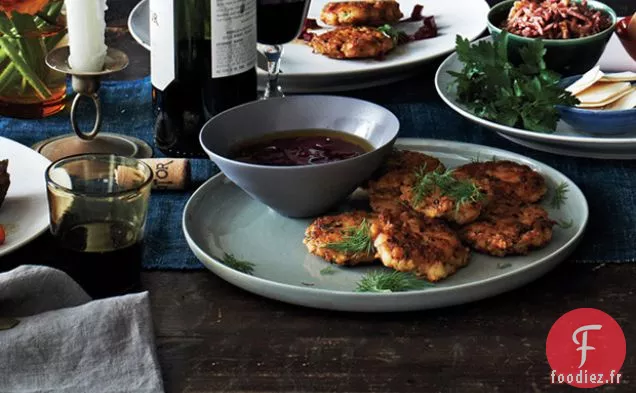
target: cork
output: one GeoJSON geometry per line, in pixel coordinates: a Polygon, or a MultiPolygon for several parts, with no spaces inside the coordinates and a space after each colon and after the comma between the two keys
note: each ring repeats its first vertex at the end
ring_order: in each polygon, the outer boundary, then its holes
{"type": "MultiPolygon", "coordinates": [[[[159,190],[181,190],[185,189],[189,186],[190,178],[190,162],[186,159],[164,158],[141,159],[140,160],[149,165],[153,173],[153,177],[152,188],[159,190]]],[[[116,174],[117,182],[122,186],[134,186],[144,179],[139,178],[140,174],[135,169],[124,167],[119,167],[116,174]]]]}

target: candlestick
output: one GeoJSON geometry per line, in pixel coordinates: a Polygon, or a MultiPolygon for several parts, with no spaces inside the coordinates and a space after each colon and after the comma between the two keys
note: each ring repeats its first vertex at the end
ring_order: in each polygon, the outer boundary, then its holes
{"type": "Polygon", "coordinates": [[[65,0],[70,54],[68,62],[75,72],[97,72],[101,71],[106,57],[107,47],[105,44],[105,36],[106,24],[105,22],[106,0],[65,0]]]}
{"type": "Polygon", "coordinates": [[[79,71],[69,65],[70,53],[70,48],[67,46],[53,49],[46,57],[46,64],[53,69],[71,75],[73,89],[77,94],[72,102],[70,117],[72,129],[75,133],[52,138],[41,142],[35,145],[34,149],[53,161],[72,155],[87,153],[107,153],[136,158],[148,158],[152,156],[152,148],[145,142],[137,138],[109,133],[100,133],[102,121],[102,110],[99,95],[100,81],[102,76],[122,70],[128,65],[128,58],[124,52],[111,48],[107,48],[102,68],[98,71],[79,71]],[[90,99],[95,107],[96,115],[93,127],[89,132],[85,132],[80,129],[77,119],[79,100],[83,97],[90,99]]]}

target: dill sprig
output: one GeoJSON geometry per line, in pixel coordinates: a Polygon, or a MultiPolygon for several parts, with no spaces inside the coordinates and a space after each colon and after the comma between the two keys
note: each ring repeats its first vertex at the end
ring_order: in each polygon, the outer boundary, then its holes
{"type": "Polygon", "coordinates": [[[456,212],[463,205],[467,203],[474,203],[485,199],[485,196],[473,181],[467,180],[462,180],[456,179],[453,175],[453,170],[448,170],[444,172],[437,171],[427,172],[424,167],[416,172],[416,181],[413,187],[415,195],[414,202],[416,206],[426,197],[431,195],[437,189],[439,189],[440,195],[452,198],[455,202],[455,206],[456,212]]]}
{"type": "Polygon", "coordinates": [[[484,162],[481,159],[479,152],[477,155],[470,158],[470,162],[476,164],[474,163],[479,163],[484,162]]]}
{"type": "Polygon", "coordinates": [[[568,199],[567,194],[569,191],[569,185],[565,182],[561,182],[555,189],[550,204],[555,209],[560,209],[567,199],[568,199]]]}
{"type": "MultiPolygon", "coordinates": [[[[479,153],[477,153],[477,155],[470,158],[471,163],[481,163],[488,162],[483,160],[482,161],[481,154],[479,153]]],[[[495,162],[498,161],[498,157],[496,155],[492,155],[491,160],[491,162],[495,162]]]]}
{"type": "Polygon", "coordinates": [[[497,264],[497,268],[500,269],[506,269],[512,267],[512,264],[508,262],[500,262],[497,264]]]}
{"type": "Polygon", "coordinates": [[[225,253],[224,257],[221,261],[223,264],[233,269],[243,273],[251,275],[256,265],[250,262],[237,259],[233,254],[225,253]]]}
{"type": "Polygon", "coordinates": [[[434,285],[424,280],[417,278],[414,274],[395,271],[372,271],[363,276],[357,285],[356,292],[368,292],[381,293],[402,292],[412,290],[423,289],[434,285]]]}
{"type": "Polygon", "coordinates": [[[574,224],[573,220],[571,219],[568,221],[560,220],[556,221],[556,223],[559,227],[563,229],[567,229],[571,228],[574,224]]]}
{"type": "Polygon", "coordinates": [[[338,272],[337,271],[333,266],[329,266],[320,270],[320,274],[323,275],[332,275],[338,272]]]}
{"type": "Polygon", "coordinates": [[[370,231],[370,226],[366,219],[363,219],[361,223],[356,227],[349,228],[344,231],[344,235],[342,240],[337,242],[327,243],[325,247],[336,251],[354,254],[366,253],[369,254],[373,253],[373,243],[370,231]]]}

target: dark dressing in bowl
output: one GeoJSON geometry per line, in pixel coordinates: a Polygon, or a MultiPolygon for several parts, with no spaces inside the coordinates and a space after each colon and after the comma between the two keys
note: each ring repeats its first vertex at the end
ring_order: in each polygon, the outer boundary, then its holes
{"type": "Polygon", "coordinates": [[[272,133],[261,137],[245,141],[230,149],[230,158],[239,161],[253,164],[277,166],[290,166],[313,165],[339,161],[355,157],[373,150],[372,146],[365,140],[357,136],[339,131],[323,129],[308,129],[272,133]]]}

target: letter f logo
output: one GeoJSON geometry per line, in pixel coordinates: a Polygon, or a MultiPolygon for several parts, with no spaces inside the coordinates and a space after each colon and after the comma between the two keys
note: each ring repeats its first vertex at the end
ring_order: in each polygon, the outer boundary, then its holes
{"type": "Polygon", "coordinates": [[[581,362],[578,368],[580,368],[585,364],[586,360],[586,355],[588,350],[595,350],[595,348],[587,345],[588,341],[588,330],[600,330],[602,327],[602,325],[586,325],[582,326],[575,330],[572,336],[572,339],[575,344],[580,345],[576,350],[581,352],[581,362]],[[577,335],[582,332],[582,338],[581,342],[578,342],[577,335]]]}

